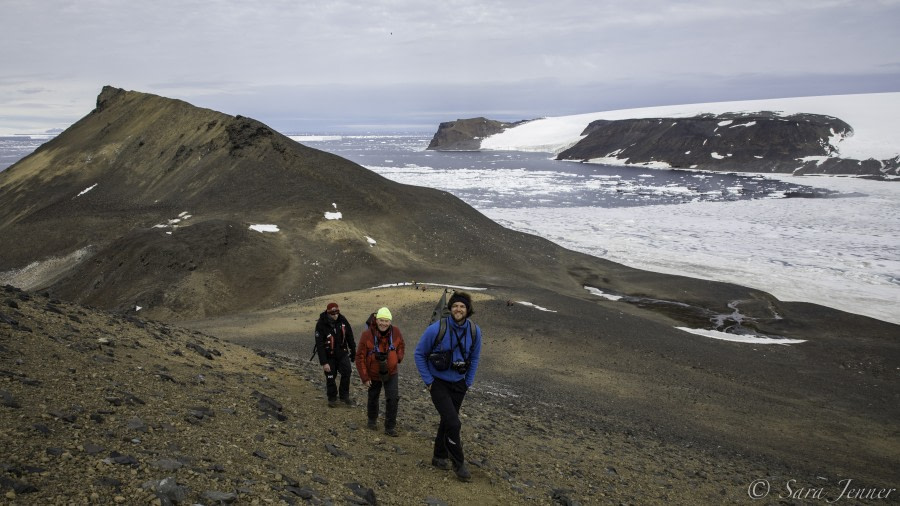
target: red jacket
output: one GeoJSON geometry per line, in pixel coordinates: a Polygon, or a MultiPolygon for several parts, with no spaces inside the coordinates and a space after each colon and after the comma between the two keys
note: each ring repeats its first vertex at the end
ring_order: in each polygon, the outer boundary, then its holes
{"type": "Polygon", "coordinates": [[[388,352],[387,362],[388,366],[388,373],[392,376],[398,374],[397,365],[403,361],[405,346],[401,331],[398,327],[392,325],[388,330],[387,335],[382,336],[377,327],[370,327],[365,330],[359,339],[355,359],[356,367],[362,381],[380,381],[379,363],[375,355],[375,340],[372,335],[378,336],[378,352],[388,352]]]}

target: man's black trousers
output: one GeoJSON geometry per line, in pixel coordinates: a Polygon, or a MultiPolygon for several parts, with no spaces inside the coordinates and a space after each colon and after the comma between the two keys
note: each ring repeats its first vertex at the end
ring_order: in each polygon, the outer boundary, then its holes
{"type": "Polygon", "coordinates": [[[341,399],[349,399],[350,382],[352,372],[349,354],[344,354],[339,357],[328,357],[328,363],[332,372],[325,373],[326,379],[326,392],[329,401],[336,401],[339,393],[341,399]],[[339,391],[336,383],[335,374],[340,374],[340,386],[339,391]]]}
{"type": "Polygon", "coordinates": [[[434,458],[443,459],[450,458],[455,469],[464,463],[463,447],[460,439],[461,423],[458,414],[467,390],[466,384],[464,379],[457,382],[449,382],[435,378],[430,390],[432,401],[440,416],[440,423],[434,443],[434,458]]]}
{"type": "Polygon", "coordinates": [[[368,390],[368,399],[367,410],[368,420],[373,421],[377,420],[379,409],[378,401],[383,386],[385,393],[386,406],[385,413],[385,430],[391,430],[396,427],[399,399],[399,375],[396,374],[389,377],[385,382],[373,380],[368,390]]]}

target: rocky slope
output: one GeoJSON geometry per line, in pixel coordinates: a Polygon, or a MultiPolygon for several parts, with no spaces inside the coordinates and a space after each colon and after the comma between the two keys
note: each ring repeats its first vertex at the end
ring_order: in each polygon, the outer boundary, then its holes
{"type": "MultiPolygon", "coordinates": [[[[720,495],[701,462],[683,469],[671,453],[660,461],[652,455],[662,444],[634,434],[614,433],[570,422],[563,431],[553,427],[562,415],[539,405],[512,404],[483,392],[473,392],[467,400],[466,420],[474,483],[458,484],[449,472],[430,467],[430,446],[435,419],[418,383],[408,376],[403,383],[402,435],[395,439],[365,428],[365,407],[326,409],[318,368],[274,353],[256,352],[207,335],[164,324],[104,313],[7,288],[0,330],[0,368],[2,467],[0,490],[4,504],[122,503],[275,504],[457,504],[568,503],[640,496],[659,499],[680,497],[695,486],[710,498],[720,495]],[[640,475],[644,467],[660,465],[688,481],[675,489],[668,486],[674,476],[661,475],[642,485],[640,475]]],[[[722,462],[732,474],[737,471],[735,464],[722,462]]]]}
{"type": "MultiPolygon", "coordinates": [[[[310,348],[304,336],[325,299],[305,301],[290,317],[295,335],[284,341],[280,352],[270,339],[254,351],[206,333],[168,324],[100,311],[6,287],[0,317],[0,447],[0,502],[7,504],[474,504],[589,504],[748,503],[748,487],[753,479],[768,479],[781,495],[789,479],[839,492],[840,468],[822,469],[822,462],[783,461],[762,450],[737,450],[727,438],[710,443],[705,436],[685,437],[656,422],[646,423],[651,411],[620,412],[617,405],[587,401],[599,391],[624,388],[628,375],[609,374],[602,384],[585,383],[585,396],[541,370],[555,371],[553,360],[533,362],[538,373],[515,384],[499,382],[512,335],[492,332],[482,371],[463,408],[467,457],[473,470],[473,482],[465,484],[430,466],[430,447],[437,418],[409,360],[401,368],[400,438],[392,438],[366,428],[364,406],[326,408],[319,365],[296,357],[310,348]],[[571,400],[554,392],[553,388],[570,389],[571,400]]],[[[433,302],[433,293],[387,291],[379,295],[394,302],[404,322],[423,308],[415,300],[433,302]]],[[[234,319],[244,329],[230,332],[233,339],[253,342],[272,333],[254,330],[254,322],[277,322],[279,314],[234,319]]],[[[344,307],[358,307],[353,322],[379,294],[365,293],[340,295],[344,307]]],[[[501,316],[503,308],[480,295],[477,302],[487,322],[501,316]]],[[[852,474],[861,483],[876,484],[881,473],[852,474]]],[[[410,323],[405,332],[413,344],[422,325],[410,323]]],[[[677,388],[663,367],[656,382],[677,388]]],[[[714,415],[708,400],[692,408],[714,415]]],[[[750,417],[757,405],[752,396],[744,401],[750,417]]],[[[365,393],[354,381],[353,396],[363,402],[365,393]]],[[[683,390],[673,388],[669,394],[682,402],[683,390]]]]}
{"type": "Polygon", "coordinates": [[[92,113],[0,174],[0,232],[6,239],[0,259],[0,281],[29,289],[49,287],[70,300],[121,311],[139,306],[156,317],[184,317],[222,314],[249,307],[266,307],[312,296],[400,279],[422,278],[425,273],[441,274],[464,262],[474,272],[492,272],[495,277],[529,278],[522,271],[541,266],[551,282],[577,286],[557,257],[582,258],[539,238],[506,230],[446,192],[394,183],[345,159],[303,146],[248,118],[233,117],[162,97],[105,86],[92,113]],[[255,224],[276,225],[279,231],[270,234],[250,229],[255,224]]]}

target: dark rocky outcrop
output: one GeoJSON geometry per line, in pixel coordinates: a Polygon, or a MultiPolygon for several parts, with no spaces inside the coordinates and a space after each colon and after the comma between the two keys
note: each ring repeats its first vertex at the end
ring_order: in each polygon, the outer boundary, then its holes
{"type": "Polygon", "coordinates": [[[674,168],[686,168],[721,171],[774,172],[804,174],[849,174],[874,175],[897,174],[900,169],[900,157],[885,161],[844,159],[835,156],[835,148],[828,142],[835,136],[847,137],[854,134],[852,127],[838,118],[813,114],[782,116],[769,112],[747,114],[702,115],[690,118],[654,118],[615,120],[598,120],[590,123],[582,133],[586,137],[557,156],[558,160],[587,160],[612,157],[633,164],[663,162],[674,168]]]}
{"type": "MultiPolygon", "coordinates": [[[[841,158],[830,143],[835,136],[846,137],[854,134],[852,126],[838,118],[814,114],[798,114],[784,116],[765,111],[754,113],[707,114],[689,118],[650,118],[615,120],[597,120],[590,123],[581,134],[586,137],[557,155],[558,160],[587,160],[613,158],[631,164],[663,163],[676,168],[734,172],[862,175],[879,177],[900,175],[900,156],[885,160],[841,158]]],[[[482,139],[523,123],[504,123],[483,118],[474,118],[441,123],[428,148],[434,150],[480,150],[482,139]]]]}
{"type": "Polygon", "coordinates": [[[483,117],[478,117],[441,123],[427,149],[442,151],[478,151],[481,146],[481,139],[499,133],[514,126],[524,123],[524,121],[510,123],[487,119],[483,117]]]}

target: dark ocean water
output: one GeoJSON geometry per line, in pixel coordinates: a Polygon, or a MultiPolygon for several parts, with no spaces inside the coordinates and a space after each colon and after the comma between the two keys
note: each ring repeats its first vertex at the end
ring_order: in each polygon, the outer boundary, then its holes
{"type": "MultiPolygon", "coordinates": [[[[726,201],[780,197],[800,193],[808,193],[808,189],[791,183],[749,175],[705,173],[675,170],[658,170],[640,167],[627,167],[557,161],[547,153],[509,151],[503,152],[448,152],[426,151],[432,133],[408,134],[342,135],[291,135],[298,142],[351,160],[395,181],[446,190],[477,208],[578,207],[623,207],[705,201],[726,201]]],[[[0,136],[0,170],[4,170],[48,140],[47,136],[0,136]]]]}
{"type": "Polygon", "coordinates": [[[342,156],[395,181],[447,190],[476,208],[565,207],[619,207],[681,203],[696,201],[726,201],[782,197],[810,191],[796,184],[750,175],[708,173],[579,163],[553,160],[549,153],[509,151],[471,152],[441,152],[424,150],[432,139],[430,134],[378,135],[290,136],[302,144],[342,156]]]}
{"type": "Polygon", "coordinates": [[[23,135],[21,136],[0,136],[0,171],[4,170],[19,160],[32,152],[38,147],[49,139],[47,136],[32,137],[23,135]]]}

